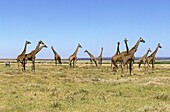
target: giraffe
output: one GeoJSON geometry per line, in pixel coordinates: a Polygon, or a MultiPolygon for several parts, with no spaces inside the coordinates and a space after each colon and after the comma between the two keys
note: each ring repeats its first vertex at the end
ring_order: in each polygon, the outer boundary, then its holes
{"type": "MultiPolygon", "coordinates": [[[[120,48],[119,50],[120,42],[118,42],[117,45],[117,50],[114,56],[112,57],[111,62],[111,69],[112,67],[113,63],[115,67],[118,68],[117,64],[115,62],[117,61],[117,57],[119,53],[120,55],[120,48]]],[[[113,69],[114,69],[114,68],[113,67],[113,69]]]]}
{"type": "Polygon", "coordinates": [[[87,50],[83,51],[86,52],[87,52],[90,57],[90,60],[91,64],[93,60],[97,68],[97,61],[95,57],[87,50]]]}
{"type": "Polygon", "coordinates": [[[25,55],[25,58],[26,64],[28,60],[31,61],[32,61],[32,71],[35,72],[35,63],[36,55],[43,47],[47,48],[47,46],[41,41],[39,41],[38,44],[34,50],[29,53],[25,55]],[[42,46],[39,45],[43,44],[42,45],[42,46]]]}
{"type": "Polygon", "coordinates": [[[54,49],[52,45],[51,48],[54,54],[55,63],[57,66],[57,60],[59,64],[62,64],[60,55],[58,55],[58,54],[54,49]]]}
{"type": "Polygon", "coordinates": [[[11,65],[10,61],[6,61],[5,64],[6,67],[10,67],[11,65]]]}
{"type": "Polygon", "coordinates": [[[23,68],[22,69],[22,71],[25,71],[25,63],[24,65],[25,61],[25,57],[26,49],[28,44],[31,44],[31,42],[27,41],[26,40],[23,52],[19,55],[17,57],[18,68],[19,70],[19,66],[20,62],[23,68]]]}
{"type": "Polygon", "coordinates": [[[145,54],[145,55],[141,57],[138,61],[139,66],[138,64],[139,70],[141,65],[143,62],[145,67],[147,57],[149,53],[149,52],[153,52],[150,50],[150,47],[145,54]]]}
{"type": "MultiPolygon", "coordinates": [[[[126,37],[124,41],[125,42],[126,48],[126,53],[128,53],[129,52],[129,48],[127,43],[128,41],[126,37]]],[[[132,62],[132,69],[133,67],[133,62],[134,64],[135,57],[133,55],[132,62]]],[[[127,72],[128,70],[128,64],[126,64],[127,68],[127,72]]],[[[124,50],[124,52],[125,52],[125,51],[124,50]]]]}
{"type": "MultiPolygon", "coordinates": [[[[147,65],[147,70],[148,72],[148,67],[150,67],[150,65],[148,64],[152,63],[152,73],[154,69],[154,65],[156,58],[156,54],[159,48],[163,48],[162,47],[159,42],[155,50],[151,55],[146,58],[146,62],[148,66],[147,65]]],[[[145,72],[146,74],[146,69],[145,72]]]]}
{"type": "Polygon", "coordinates": [[[134,60],[134,54],[137,50],[140,43],[140,42],[145,43],[145,42],[140,36],[140,38],[134,46],[134,47],[131,48],[127,54],[123,57],[121,57],[122,59],[122,67],[121,65],[122,70],[122,74],[123,74],[123,70],[126,63],[127,65],[129,62],[129,66],[130,74],[131,76],[133,62],[134,60]]]}
{"type": "Polygon", "coordinates": [[[98,64],[102,65],[102,58],[103,50],[103,46],[101,49],[101,52],[98,58],[98,62],[99,60],[98,64]]]}
{"type": "Polygon", "coordinates": [[[126,37],[124,41],[125,42],[126,48],[126,52],[128,53],[129,52],[129,48],[127,43],[128,41],[126,37]]]}
{"type": "MultiPolygon", "coordinates": [[[[122,51],[128,53],[129,52],[129,48],[127,43],[128,41],[126,37],[124,40],[124,42],[126,47],[126,51],[122,51]]],[[[128,64],[126,64],[127,68],[127,72],[128,70],[128,64]]]]}
{"type": "MultiPolygon", "coordinates": [[[[119,48],[120,42],[116,43],[118,44],[116,54],[112,57],[111,62],[111,69],[112,67],[112,63],[114,65],[113,69],[114,71],[114,68],[118,68],[117,63],[117,62],[121,62],[121,57],[124,57],[129,51],[129,49],[127,43],[128,41],[126,37],[124,41],[126,46],[126,51],[122,51],[121,54],[119,48]]],[[[127,67],[128,67],[128,66],[127,65],[127,67]]]]}
{"type": "Polygon", "coordinates": [[[72,64],[73,61],[73,67],[74,69],[74,65],[76,64],[77,57],[77,53],[79,48],[83,48],[82,47],[79,43],[75,51],[72,55],[69,56],[69,64],[71,68],[72,64]]]}

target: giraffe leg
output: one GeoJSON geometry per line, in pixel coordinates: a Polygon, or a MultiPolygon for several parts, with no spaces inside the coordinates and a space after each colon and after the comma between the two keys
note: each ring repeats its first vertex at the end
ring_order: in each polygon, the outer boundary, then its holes
{"type": "Polygon", "coordinates": [[[33,73],[33,62],[32,60],[31,70],[33,73]]]}
{"type": "Polygon", "coordinates": [[[152,73],[154,73],[154,61],[152,61],[152,73]]]}
{"type": "MultiPolygon", "coordinates": [[[[122,74],[124,74],[125,66],[127,67],[127,71],[128,71],[128,60],[126,58],[122,60],[121,65],[122,70],[122,74]]],[[[125,73],[127,74],[127,72],[125,73]]]]}
{"type": "Polygon", "coordinates": [[[111,60],[111,68],[112,70],[113,63],[111,60]]]}
{"type": "Polygon", "coordinates": [[[146,61],[147,65],[145,74],[146,73],[148,73],[149,67],[149,63],[150,62],[146,61]]]}
{"type": "Polygon", "coordinates": [[[24,63],[22,61],[21,65],[22,69],[21,67],[23,73],[24,69],[24,63]]]}
{"type": "Polygon", "coordinates": [[[57,66],[58,62],[56,61],[58,61],[56,57],[55,62],[57,66]]]}
{"type": "Polygon", "coordinates": [[[33,65],[34,69],[34,73],[35,71],[35,60],[34,63],[34,67],[33,65]]]}
{"type": "Polygon", "coordinates": [[[98,64],[101,66],[102,64],[102,60],[99,60],[98,64]]]}
{"type": "Polygon", "coordinates": [[[148,73],[149,69],[150,66],[148,60],[147,63],[147,68],[146,72],[148,73]]]}
{"type": "Polygon", "coordinates": [[[74,64],[75,60],[73,60],[73,67],[74,69],[74,64]]]}
{"type": "Polygon", "coordinates": [[[76,59],[74,62],[75,67],[76,67],[77,61],[76,59]]]}
{"type": "Polygon", "coordinates": [[[125,65],[122,61],[120,68],[121,66],[121,77],[125,76],[124,75],[124,71],[125,65]]]}
{"type": "Polygon", "coordinates": [[[93,63],[91,57],[90,60],[90,65],[92,66],[93,63]]]}
{"type": "Polygon", "coordinates": [[[25,64],[26,64],[24,60],[23,65],[24,73],[26,71],[25,68],[25,64]]]}
{"type": "Polygon", "coordinates": [[[113,71],[117,70],[118,68],[117,64],[114,62],[113,65],[114,63],[113,71]]]}
{"type": "Polygon", "coordinates": [[[20,71],[20,62],[18,60],[17,64],[18,62],[18,71],[20,71]]]}
{"type": "Polygon", "coordinates": [[[126,65],[127,67],[126,68],[128,73],[128,63],[126,65]]]}
{"type": "Polygon", "coordinates": [[[32,71],[35,72],[35,60],[32,60],[32,71]]]}
{"type": "Polygon", "coordinates": [[[141,61],[140,61],[138,66],[139,70],[141,66],[141,61]]]}
{"type": "Polygon", "coordinates": [[[74,62],[75,67],[76,67],[77,61],[77,57],[76,55],[74,62]]]}
{"type": "Polygon", "coordinates": [[[148,67],[152,67],[149,65],[150,61],[147,61],[148,67]]]}
{"type": "Polygon", "coordinates": [[[97,63],[95,59],[94,61],[97,68],[97,63]]]}
{"type": "Polygon", "coordinates": [[[57,65],[57,60],[55,56],[55,65],[57,65]]]}
{"type": "Polygon", "coordinates": [[[72,61],[69,61],[70,69],[72,65],[71,62],[72,61]]]}
{"type": "Polygon", "coordinates": [[[132,68],[133,70],[134,59],[132,61],[132,68]]]}
{"type": "Polygon", "coordinates": [[[146,74],[146,62],[144,62],[144,70],[146,74]]]}
{"type": "Polygon", "coordinates": [[[61,64],[62,64],[61,60],[62,59],[58,58],[58,63],[61,64]]]}
{"type": "Polygon", "coordinates": [[[126,67],[126,76],[128,73],[128,68],[129,70],[128,66],[129,68],[128,63],[129,62],[125,63],[124,63],[123,67],[123,71],[125,71],[125,65],[126,67]]]}
{"type": "Polygon", "coordinates": [[[69,62],[70,68],[72,67],[72,63],[74,59],[73,58],[69,58],[69,62]]]}
{"type": "Polygon", "coordinates": [[[131,61],[129,65],[130,73],[130,77],[132,74],[131,75],[132,70],[132,63],[131,61]]]}

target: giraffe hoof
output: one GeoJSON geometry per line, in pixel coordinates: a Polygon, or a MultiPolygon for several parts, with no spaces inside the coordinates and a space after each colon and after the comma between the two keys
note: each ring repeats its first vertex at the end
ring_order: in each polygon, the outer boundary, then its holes
{"type": "Polygon", "coordinates": [[[116,75],[115,71],[113,74],[114,75],[116,75]]]}
{"type": "Polygon", "coordinates": [[[138,75],[135,73],[130,74],[133,76],[134,75],[138,75]]]}

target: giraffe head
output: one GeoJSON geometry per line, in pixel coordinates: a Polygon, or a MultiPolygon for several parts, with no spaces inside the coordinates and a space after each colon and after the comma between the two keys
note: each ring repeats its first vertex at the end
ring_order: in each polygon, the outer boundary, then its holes
{"type": "Polygon", "coordinates": [[[84,52],[88,52],[86,49],[84,52]]]}
{"type": "Polygon", "coordinates": [[[48,48],[46,45],[43,45],[43,47],[48,48]]]}
{"type": "Polygon", "coordinates": [[[100,49],[103,50],[103,47],[100,49]]]}
{"type": "Polygon", "coordinates": [[[126,44],[128,42],[127,38],[125,38],[124,41],[126,44]]]}
{"type": "Polygon", "coordinates": [[[26,44],[31,44],[31,42],[27,41],[26,40],[26,44]]]}
{"type": "Polygon", "coordinates": [[[78,47],[82,48],[83,47],[79,44],[78,43],[78,47]]]}
{"type": "Polygon", "coordinates": [[[139,41],[143,43],[145,43],[145,41],[141,36],[139,40],[139,41]]]}
{"type": "Polygon", "coordinates": [[[148,52],[152,52],[150,48],[149,47],[148,52]]]}
{"type": "Polygon", "coordinates": [[[116,43],[119,45],[120,45],[120,42],[116,43]]]}
{"type": "Polygon", "coordinates": [[[158,47],[161,48],[163,47],[159,44],[161,43],[158,43],[158,47]]]}
{"type": "Polygon", "coordinates": [[[45,45],[43,41],[41,40],[40,39],[39,44],[45,45]]]}

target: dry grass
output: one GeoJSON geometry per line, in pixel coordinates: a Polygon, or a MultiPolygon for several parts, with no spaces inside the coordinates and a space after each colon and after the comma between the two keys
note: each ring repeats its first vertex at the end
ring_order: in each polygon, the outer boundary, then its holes
{"type": "Polygon", "coordinates": [[[120,69],[115,75],[111,70],[110,65],[106,64],[103,66],[97,68],[93,65],[79,63],[76,68],[70,69],[68,65],[63,65],[57,66],[50,64],[45,63],[43,64],[36,64],[36,72],[32,73],[30,69],[32,65],[27,65],[27,72],[23,73],[17,69],[17,65],[13,63],[11,67],[6,67],[1,64],[0,67],[0,105],[0,111],[6,112],[10,112],[17,111],[15,112],[26,111],[42,112],[51,111],[69,111],[67,112],[76,111],[81,111],[85,112],[88,111],[92,112],[99,111],[103,112],[107,111],[110,112],[120,111],[126,112],[133,111],[144,112],[142,111],[148,112],[152,111],[155,112],[159,111],[164,112],[170,112],[170,65],[156,65],[155,73],[144,74],[144,69],[138,70],[136,64],[134,67],[133,76],[120,77],[120,69]]]}

